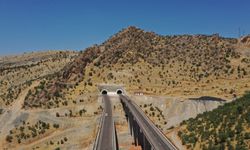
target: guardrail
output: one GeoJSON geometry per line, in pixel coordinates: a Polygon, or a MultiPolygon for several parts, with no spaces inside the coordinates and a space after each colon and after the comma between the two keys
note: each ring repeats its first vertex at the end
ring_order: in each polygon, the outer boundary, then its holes
{"type": "Polygon", "coordinates": [[[113,125],[112,129],[113,127],[112,134],[112,150],[118,150],[118,147],[117,142],[118,144],[117,137],[116,130],[113,118],[112,121],[112,127],[113,125]]]}
{"type": "MultiPolygon", "coordinates": [[[[98,127],[98,131],[96,136],[93,148],[93,150],[97,150],[97,149],[98,142],[100,138],[99,134],[100,136],[100,131],[102,127],[103,117],[105,117],[105,112],[103,109],[102,116],[100,119],[98,127]]],[[[103,97],[102,100],[103,102],[103,97]]]]}

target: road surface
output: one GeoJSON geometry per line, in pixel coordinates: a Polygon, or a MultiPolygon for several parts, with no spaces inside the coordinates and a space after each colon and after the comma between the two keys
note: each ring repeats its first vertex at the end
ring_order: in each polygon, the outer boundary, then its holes
{"type": "Polygon", "coordinates": [[[139,126],[151,145],[155,150],[177,150],[177,149],[157,128],[152,122],[136,104],[130,100],[127,96],[121,95],[120,96],[121,100],[124,102],[129,109],[132,114],[137,122],[139,126]]]}
{"type": "Polygon", "coordinates": [[[112,109],[110,100],[108,96],[107,95],[103,95],[104,110],[104,114],[102,119],[102,123],[100,131],[99,139],[97,145],[97,150],[112,150],[113,148],[113,138],[114,126],[112,118],[112,109]]]}

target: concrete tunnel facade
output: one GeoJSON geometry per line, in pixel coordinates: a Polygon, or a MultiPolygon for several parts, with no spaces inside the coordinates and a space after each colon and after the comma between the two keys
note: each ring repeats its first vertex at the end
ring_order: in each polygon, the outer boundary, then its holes
{"type": "Polygon", "coordinates": [[[125,91],[122,85],[99,85],[98,88],[100,92],[100,94],[105,95],[116,95],[125,94],[125,91]]]}

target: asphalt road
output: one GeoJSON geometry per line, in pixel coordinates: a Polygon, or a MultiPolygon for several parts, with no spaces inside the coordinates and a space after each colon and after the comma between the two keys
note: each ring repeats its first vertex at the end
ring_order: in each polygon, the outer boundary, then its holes
{"type": "Polygon", "coordinates": [[[112,150],[113,148],[113,130],[114,126],[112,118],[112,109],[110,100],[108,96],[107,95],[103,95],[104,110],[104,114],[101,127],[99,138],[97,145],[97,150],[112,150]]]}
{"type": "Polygon", "coordinates": [[[138,124],[142,130],[144,134],[155,150],[177,150],[177,148],[162,134],[152,122],[136,104],[130,100],[127,96],[121,95],[120,96],[121,100],[126,104],[133,115],[138,124]]]}

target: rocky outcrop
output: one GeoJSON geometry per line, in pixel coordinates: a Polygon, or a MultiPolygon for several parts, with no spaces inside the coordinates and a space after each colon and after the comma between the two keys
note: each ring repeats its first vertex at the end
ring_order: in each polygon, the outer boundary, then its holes
{"type": "Polygon", "coordinates": [[[184,100],[180,98],[165,97],[153,96],[132,96],[133,99],[137,101],[135,102],[140,105],[141,104],[148,104],[152,103],[153,105],[158,107],[163,113],[167,122],[166,126],[164,126],[164,130],[169,128],[173,126],[178,126],[181,122],[190,118],[195,118],[197,115],[207,111],[211,111],[219,106],[224,104],[229,101],[226,101],[219,98],[209,97],[205,97],[195,98],[184,100]]]}
{"type": "Polygon", "coordinates": [[[250,48],[250,35],[248,35],[243,37],[240,39],[240,41],[243,45],[244,43],[244,46],[246,46],[250,48]]]}
{"type": "Polygon", "coordinates": [[[48,77],[46,81],[40,83],[40,85],[36,87],[33,91],[28,94],[25,99],[24,106],[25,108],[32,107],[40,107],[45,104],[49,102],[53,97],[58,98],[63,98],[64,95],[62,93],[63,89],[69,88],[72,87],[80,82],[84,78],[84,74],[85,68],[89,63],[93,62],[93,60],[99,56],[100,49],[97,47],[91,47],[80,53],[78,57],[72,62],[67,65],[59,72],[48,77]]]}
{"type": "Polygon", "coordinates": [[[172,126],[175,126],[182,122],[183,120],[187,120],[187,119],[196,117],[197,115],[207,111],[210,111],[225,103],[225,101],[212,100],[205,99],[207,100],[187,100],[183,101],[178,99],[173,100],[167,101],[166,109],[164,112],[168,122],[166,127],[168,128],[172,126]]]}

